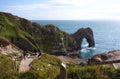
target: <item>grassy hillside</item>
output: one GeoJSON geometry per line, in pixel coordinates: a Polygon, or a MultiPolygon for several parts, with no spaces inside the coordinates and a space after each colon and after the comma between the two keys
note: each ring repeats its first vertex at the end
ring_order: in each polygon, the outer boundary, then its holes
{"type": "Polygon", "coordinates": [[[55,79],[56,78],[57,79],[58,74],[59,76],[60,71],[59,66],[61,62],[61,61],[54,56],[45,54],[43,54],[42,57],[37,60],[34,60],[31,70],[32,71],[38,73],[41,79],[55,79]]]}
{"type": "Polygon", "coordinates": [[[14,63],[11,58],[10,56],[6,55],[0,55],[0,79],[17,79],[17,76],[18,74],[14,67],[14,63]]]}
{"type": "Polygon", "coordinates": [[[23,73],[19,73],[17,70],[16,68],[15,70],[15,63],[12,59],[12,56],[10,55],[0,55],[0,79],[57,79],[58,76],[60,72],[59,65],[61,62],[61,61],[54,56],[45,54],[43,54],[41,58],[34,60],[32,64],[32,68],[28,71],[23,73]]]}
{"type": "Polygon", "coordinates": [[[6,13],[0,12],[0,35],[1,37],[5,37],[7,39],[12,43],[19,47],[20,48],[24,50],[28,50],[32,51],[38,49],[39,49],[44,52],[46,53],[50,53],[54,51],[65,52],[65,51],[71,49],[69,48],[74,47],[71,45],[74,45],[75,41],[66,33],[60,30],[60,29],[53,25],[47,25],[43,26],[36,23],[33,23],[23,18],[18,17],[13,15],[9,13],[6,13]]]}
{"type": "MultiPolygon", "coordinates": [[[[9,19],[13,17],[15,19],[12,15],[10,18],[9,14],[0,13],[0,36],[5,38],[9,40],[10,42],[15,43],[16,40],[18,39],[22,39],[27,42],[28,42],[29,45],[33,47],[35,46],[28,40],[28,38],[32,38],[32,36],[28,33],[22,30],[21,31],[17,24],[20,22],[13,22],[9,19]]],[[[21,48],[23,46],[20,46],[16,44],[14,44],[21,48]]]]}
{"type": "Polygon", "coordinates": [[[44,54],[40,57],[42,58],[36,59],[35,59],[31,65],[32,66],[30,70],[26,72],[22,73],[19,74],[19,78],[22,79],[58,79],[59,73],[60,75],[60,70],[59,65],[61,62],[59,59],[52,55],[44,54]]]}
{"type": "Polygon", "coordinates": [[[8,17],[7,18],[4,14],[0,13],[0,24],[2,27],[0,33],[0,35],[5,37],[9,39],[14,38],[14,39],[21,38],[25,38],[25,36],[31,37],[30,36],[28,33],[21,30],[17,27],[17,25],[9,20],[8,17]]]}

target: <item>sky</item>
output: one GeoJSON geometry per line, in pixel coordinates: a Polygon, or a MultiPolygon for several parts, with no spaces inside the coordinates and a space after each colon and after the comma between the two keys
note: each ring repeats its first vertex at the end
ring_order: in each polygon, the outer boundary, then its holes
{"type": "Polygon", "coordinates": [[[0,0],[0,11],[4,12],[8,12],[21,17],[26,18],[30,20],[120,20],[120,0],[0,0]]]}

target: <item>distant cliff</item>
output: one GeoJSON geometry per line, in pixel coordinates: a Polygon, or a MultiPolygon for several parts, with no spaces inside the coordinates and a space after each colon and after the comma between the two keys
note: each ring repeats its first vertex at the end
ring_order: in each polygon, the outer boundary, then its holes
{"type": "Polygon", "coordinates": [[[94,47],[95,43],[94,42],[93,33],[91,29],[89,28],[83,29],[83,28],[78,30],[78,31],[71,35],[70,35],[65,32],[61,31],[60,29],[53,25],[45,25],[45,26],[37,24],[38,23],[33,23],[23,18],[21,18],[17,16],[13,15],[9,13],[0,12],[0,38],[2,37],[6,38],[10,42],[18,47],[23,50],[27,50],[31,51],[38,50],[38,49],[46,53],[49,53],[59,55],[64,55],[68,52],[71,52],[76,51],[81,49],[81,43],[83,38],[86,38],[89,44],[89,47],[94,47]]]}

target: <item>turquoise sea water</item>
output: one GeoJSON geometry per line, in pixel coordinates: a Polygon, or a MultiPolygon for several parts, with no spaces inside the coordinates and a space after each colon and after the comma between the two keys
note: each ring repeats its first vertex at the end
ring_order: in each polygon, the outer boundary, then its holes
{"type": "Polygon", "coordinates": [[[84,38],[82,46],[83,48],[81,51],[80,55],[82,59],[87,59],[91,57],[96,54],[110,51],[111,50],[120,50],[120,21],[88,21],[72,20],[31,20],[33,21],[43,25],[50,24],[52,24],[56,26],[62,30],[70,34],[74,33],[75,32],[80,28],[85,27],[91,27],[94,33],[95,43],[95,48],[88,48],[87,45],[88,45],[85,39],[84,38]]]}

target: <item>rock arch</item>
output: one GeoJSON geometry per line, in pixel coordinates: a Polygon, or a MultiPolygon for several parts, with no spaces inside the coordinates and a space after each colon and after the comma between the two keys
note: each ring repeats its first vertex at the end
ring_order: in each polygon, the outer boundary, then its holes
{"type": "Polygon", "coordinates": [[[80,51],[81,48],[82,40],[85,38],[89,44],[89,47],[94,47],[95,46],[94,37],[92,29],[88,27],[89,28],[82,28],[78,30],[78,31],[73,34],[72,35],[75,40],[76,40],[76,45],[78,50],[79,49],[80,51]]]}

